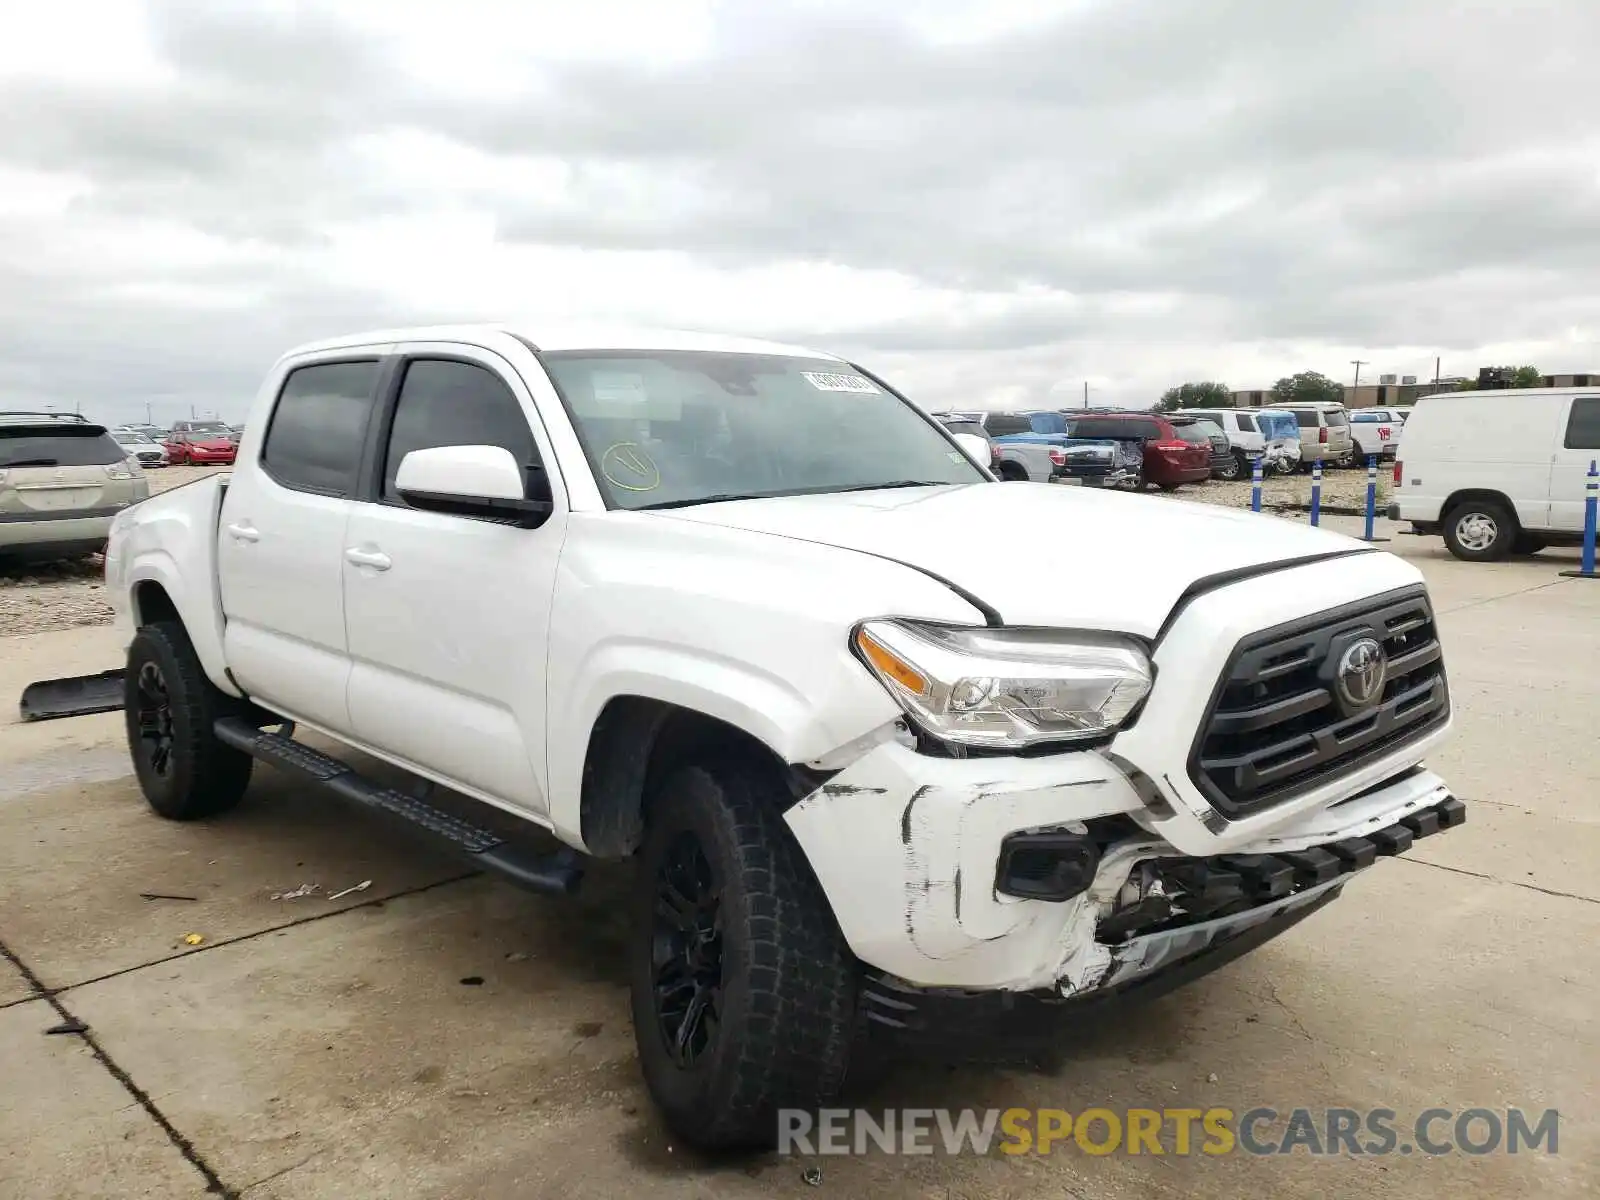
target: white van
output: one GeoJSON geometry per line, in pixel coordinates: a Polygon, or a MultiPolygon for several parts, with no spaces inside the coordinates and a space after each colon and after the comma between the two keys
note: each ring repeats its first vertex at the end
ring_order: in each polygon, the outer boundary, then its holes
{"type": "Polygon", "coordinates": [[[1403,427],[1396,460],[1390,518],[1410,522],[1417,533],[1442,535],[1452,555],[1470,561],[1498,560],[1512,553],[1534,553],[1550,545],[1579,543],[1583,528],[1586,473],[1592,460],[1600,459],[1600,387],[1444,393],[1421,398],[1403,427]]]}

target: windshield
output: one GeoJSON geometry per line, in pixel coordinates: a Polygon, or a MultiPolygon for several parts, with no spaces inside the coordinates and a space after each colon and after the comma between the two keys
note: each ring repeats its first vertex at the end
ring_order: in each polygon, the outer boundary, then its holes
{"type": "Polygon", "coordinates": [[[709,352],[595,350],[545,353],[540,357],[558,387],[609,507],[639,509],[709,502],[720,499],[835,492],[917,484],[967,484],[991,482],[930,418],[841,362],[776,355],[709,352]]]}
{"type": "Polygon", "coordinates": [[[216,436],[227,437],[231,431],[229,426],[221,422],[198,421],[190,423],[179,431],[198,436],[216,436]]]}
{"type": "Polygon", "coordinates": [[[121,447],[101,428],[86,425],[73,428],[44,432],[36,428],[10,429],[0,426],[0,468],[29,465],[44,466],[99,466],[117,464],[127,458],[121,447]]]}

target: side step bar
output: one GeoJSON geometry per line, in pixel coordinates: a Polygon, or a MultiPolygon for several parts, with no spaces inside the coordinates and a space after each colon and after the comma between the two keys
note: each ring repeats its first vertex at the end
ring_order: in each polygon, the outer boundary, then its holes
{"type": "Polygon", "coordinates": [[[19,714],[24,722],[65,718],[120,710],[123,706],[124,671],[117,669],[90,675],[39,681],[29,684],[20,695],[19,714]]]}
{"type": "Polygon", "coordinates": [[[237,717],[218,719],[213,729],[221,741],[279,769],[311,779],[346,800],[409,824],[449,843],[470,862],[533,891],[548,894],[571,894],[580,885],[583,871],[579,854],[567,847],[544,857],[509,843],[498,834],[473,825],[419,799],[369,780],[345,763],[282,734],[264,731],[237,717]]]}

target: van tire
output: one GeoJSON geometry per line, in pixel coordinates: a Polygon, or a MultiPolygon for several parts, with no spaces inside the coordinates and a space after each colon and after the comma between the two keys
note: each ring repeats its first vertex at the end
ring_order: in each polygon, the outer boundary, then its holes
{"type": "Polygon", "coordinates": [[[1514,542],[1512,554],[1523,556],[1535,555],[1548,548],[1550,544],[1546,538],[1534,534],[1520,533],[1514,542]]]}
{"type": "Polygon", "coordinates": [[[635,1038],[645,1083],[673,1134],[701,1150],[766,1149],[776,1143],[780,1108],[816,1109],[839,1095],[845,1083],[856,1026],[857,969],[824,895],[780,815],[781,789],[767,768],[752,760],[724,758],[679,768],[648,796],[645,837],[638,859],[628,957],[635,1038]],[[682,1034],[698,1004],[699,1025],[682,1034]],[[688,1045],[691,1052],[679,1057],[673,1043],[688,1045]]]}
{"type": "Polygon", "coordinates": [[[1444,541],[1451,554],[1461,560],[1478,562],[1503,560],[1511,554],[1520,532],[1514,517],[1504,504],[1493,500],[1468,500],[1455,504],[1442,521],[1444,541]]]}
{"type": "Polygon", "coordinates": [[[254,759],[220,741],[213,730],[217,719],[238,714],[246,706],[218,689],[209,681],[181,622],[163,621],[141,627],[130,644],[124,678],[124,714],[129,748],[139,785],[152,809],[164,818],[181,821],[204,819],[232,809],[242,799],[250,781],[254,759]]]}

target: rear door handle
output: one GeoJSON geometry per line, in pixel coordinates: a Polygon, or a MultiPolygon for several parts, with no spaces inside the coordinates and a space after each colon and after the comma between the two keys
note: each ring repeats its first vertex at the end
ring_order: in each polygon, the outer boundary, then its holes
{"type": "Polygon", "coordinates": [[[356,548],[350,548],[345,551],[346,561],[358,567],[365,567],[380,571],[388,570],[393,563],[387,555],[377,551],[367,551],[356,548]]]}
{"type": "Polygon", "coordinates": [[[239,541],[253,543],[259,541],[260,535],[256,529],[247,523],[230,523],[226,528],[230,535],[239,541]]]}

